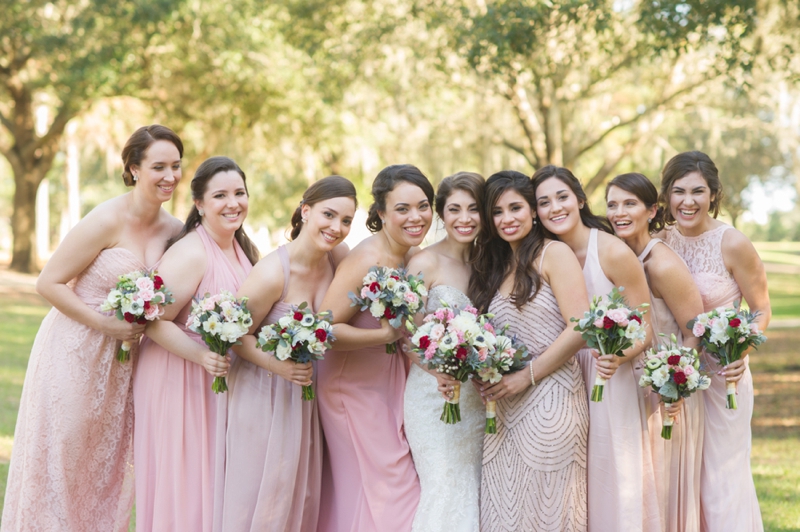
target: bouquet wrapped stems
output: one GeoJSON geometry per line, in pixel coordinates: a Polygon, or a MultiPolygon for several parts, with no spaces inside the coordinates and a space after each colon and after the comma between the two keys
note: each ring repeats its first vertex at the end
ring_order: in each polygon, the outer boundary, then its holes
{"type": "Polygon", "coordinates": [[[486,401],[486,413],[485,434],[497,434],[496,415],[496,401],[492,400],[486,401]]]}
{"type": "Polygon", "coordinates": [[[453,386],[453,392],[452,397],[446,400],[440,420],[447,424],[454,424],[461,421],[460,404],[459,406],[461,383],[457,381],[453,386]]]}
{"type": "Polygon", "coordinates": [[[670,414],[665,412],[663,420],[661,435],[663,439],[670,440],[672,435],[672,430],[674,423],[674,418],[670,414]]]}
{"type": "Polygon", "coordinates": [[[737,382],[726,382],[726,409],[738,409],[737,401],[736,397],[737,391],[737,382]]]}
{"type": "Polygon", "coordinates": [[[302,396],[304,401],[310,401],[314,399],[315,397],[315,393],[312,386],[308,385],[309,386],[302,386],[302,396]]]}
{"type": "MultiPolygon", "coordinates": [[[[217,394],[220,393],[227,392],[228,390],[225,376],[218,376],[214,378],[212,385],[212,391],[217,394]]],[[[226,355],[226,346],[214,346],[210,349],[219,355],[224,358],[226,355]]]]}
{"type": "Polygon", "coordinates": [[[119,350],[117,353],[116,358],[120,363],[124,363],[128,362],[130,358],[129,354],[132,346],[131,342],[126,340],[127,341],[123,341],[119,350]]]}
{"type": "MultiPolygon", "coordinates": [[[[595,382],[592,390],[591,397],[591,402],[602,402],[604,389],[607,380],[599,375],[596,375],[595,382]]],[[[600,341],[598,341],[598,346],[600,351],[602,355],[606,355],[603,343],[600,341]]]]}

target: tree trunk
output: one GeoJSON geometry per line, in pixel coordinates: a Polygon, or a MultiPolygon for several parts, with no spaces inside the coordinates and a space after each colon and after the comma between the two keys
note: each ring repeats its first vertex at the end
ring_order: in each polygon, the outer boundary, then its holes
{"type": "Polygon", "coordinates": [[[39,170],[20,173],[15,169],[14,175],[15,179],[14,209],[12,215],[13,253],[10,269],[21,272],[34,273],[38,271],[38,267],[35,235],[36,193],[43,176],[39,170]],[[42,175],[37,180],[37,173],[42,175]]]}

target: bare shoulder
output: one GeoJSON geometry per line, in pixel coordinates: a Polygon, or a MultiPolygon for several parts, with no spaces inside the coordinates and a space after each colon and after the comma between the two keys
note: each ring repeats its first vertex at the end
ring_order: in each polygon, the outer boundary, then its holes
{"type": "Polygon", "coordinates": [[[650,256],[645,264],[645,268],[649,276],[653,278],[658,277],[668,276],[673,272],[685,270],[688,274],[688,268],[684,262],[676,252],[666,245],[655,245],[650,252],[650,256]]]}
{"type": "Polygon", "coordinates": [[[414,255],[409,262],[407,268],[410,274],[414,274],[421,272],[428,272],[429,276],[437,269],[440,261],[440,255],[433,246],[429,246],[414,255]]]}
{"type": "Polygon", "coordinates": [[[379,264],[380,260],[380,253],[374,235],[359,243],[356,247],[349,251],[337,267],[337,271],[344,267],[356,270],[360,273],[365,271],[370,267],[379,264]]]}
{"type": "Polygon", "coordinates": [[[723,254],[748,253],[755,253],[755,248],[751,241],[740,231],[733,227],[731,227],[724,232],[721,243],[721,249],[723,254]]]}
{"type": "Polygon", "coordinates": [[[622,240],[615,236],[598,230],[598,253],[601,259],[606,259],[612,261],[621,261],[638,260],[632,250],[622,240]]]}
{"type": "MultiPolygon", "coordinates": [[[[544,255],[544,265],[556,265],[565,261],[575,261],[577,264],[577,258],[571,248],[566,243],[556,240],[547,239],[544,244],[543,251],[544,255]]],[[[534,260],[538,262],[539,256],[534,260]]]]}
{"type": "Polygon", "coordinates": [[[206,254],[204,245],[200,237],[195,231],[191,231],[185,236],[176,242],[165,251],[162,262],[175,262],[200,264],[205,265],[206,261],[206,254]]]}
{"type": "Polygon", "coordinates": [[[332,253],[335,265],[338,266],[351,251],[348,245],[344,243],[341,243],[335,247],[332,251],[332,253]]]}
{"type": "Polygon", "coordinates": [[[283,267],[277,250],[274,250],[256,262],[249,276],[258,279],[259,284],[263,284],[263,290],[269,290],[283,286],[283,282],[286,272],[283,272],[283,267]]]}
{"type": "Polygon", "coordinates": [[[166,210],[167,209],[161,208],[161,217],[163,226],[168,230],[166,231],[170,234],[170,238],[178,235],[184,226],[184,222],[177,218],[166,210]]]}

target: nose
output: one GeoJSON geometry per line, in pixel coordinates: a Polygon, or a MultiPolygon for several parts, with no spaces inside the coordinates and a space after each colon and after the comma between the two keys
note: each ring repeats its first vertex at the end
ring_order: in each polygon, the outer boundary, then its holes
{"type": "Polygon", "coordinates": [[[421,213],[419,209],[415,208],[410,210],[409,216],[409,220],[414,221],[422,220],[421,219],[421,213]]]}
{"type": "Polygon", "coordinates": [[[330,224],[330,228],[334,231],[338,233],[341,231],[341,221],[337,218],[336,218],[332,220],[330,224]]]}

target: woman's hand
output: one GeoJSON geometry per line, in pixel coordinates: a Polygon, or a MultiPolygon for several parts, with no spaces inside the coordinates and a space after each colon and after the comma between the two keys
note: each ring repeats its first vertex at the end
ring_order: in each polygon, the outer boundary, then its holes
{"type": "Polygon", "coordinates": [[[133,343],[138,342],[145,330],[147,324],[130,323],[118,319],[114,316],[105,316],[99,329],[103,334],[122,341],[127,341],[133,343]]]}
{"type": "Polygon", "coordinates": [[[390,344],[394,343],[404,336],[403,335],[402,331],[393,327],[386,318],[381,318],[380,321],[381,326],[380,329],[383,335],[387,340],[383,343],[390,344]]]}
{"type": "Polygon", "coordinates": [[[673,419],[677,419],[682,411],[684,403],[684,400],[681,396],[677,401],[671,402],[663,402],[665,412],[673,419]]]}
{"type": "Polygon", "coordinates": [[[222,377],[227,375],[230,365],[229,357],[225,356],[224,357],[206,348],[201,353],[196,363],[200,365],[211,375],[215,377],[222,377]]]}
{"type": "Polygon", "coordinates": [[[736,382],[740,381],[746,368],[746,357],[744,357],[723,367],[719,374],[725,377],[726,382],[736,382]]]}
{"type": "Polygon", "coordinates": [[[609,380],[615,373],[625,358],[612,354],[600,355],[597,351],[591,352],[597,361],[596,363],[597,375],[604,379],[609,380]]]}
{"type": "Polygon", "coordinates": [[[436,378],[438,385],[438,390],[442,395],[442,397],[446,400],[452,399],[454,387],[459,382],[453,377],[447,374],[428,370],[436,378]]]}
{"type": "Polygon", "coordinates": [[[508,396],[515,395],[524,391],[527,387],[531,385],[530,375],[526,367],[521,370],[513,373],[503,375],[500,381],[496,384],[492,384],[487,382],[481,383],[480,388],[481,395],[484,401],[496,401],[508,396]]]}
{"type": "Polygon", "coordinates": [[[304,363],[300,364],[288,359],[283,361],[279,360],[272,356],[269,361],[269,366],[268,370],[276,374],[282,378],[294,384],[301,386],[308,386],[312,384],[313,368],[311,362],[304,363]]]}

